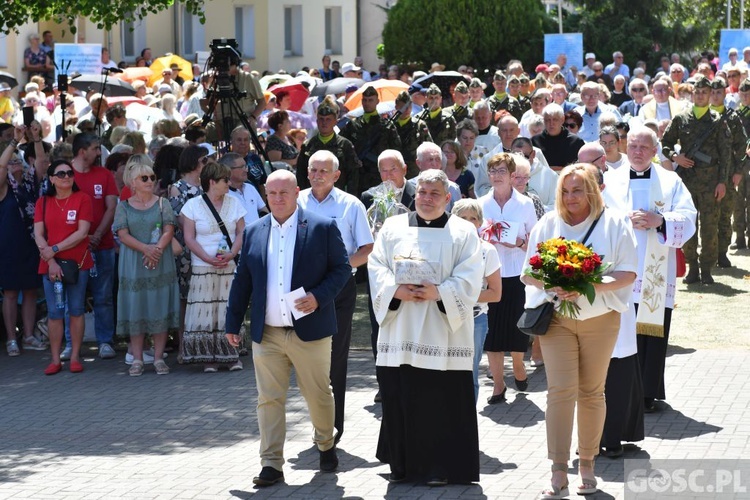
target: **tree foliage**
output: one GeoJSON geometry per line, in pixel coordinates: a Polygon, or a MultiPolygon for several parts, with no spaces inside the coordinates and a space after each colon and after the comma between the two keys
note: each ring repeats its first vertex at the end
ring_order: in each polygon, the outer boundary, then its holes
{"type": "Polygon", "coordinates": [[[497,1],[475,0],[400,0],[388,13],[388,19],[383,32],[386,60],[390,63],[406,64],[410,63],[425,67],[437,61],[451,69],[463,64],[486,68],[499,66],[514,57],[526,61],[538,61],[542,59],[545,27],[549,30],[551,23],[540,0],[507,0],[497,1]]]}
{"type": "MultiPolygon", "coordinates": [[[[151,13],[157,13],[166,9],[174,4],[176,0],[16,0],[10,0],[6,2],[0,2],[0,18],[3,22],[1,31],[4,33],[17,32],[20,27],[28,22],[35,22],[51,20],[68,26],[71,32],[75,33],[75,22],[77,17],[84,17],[96,24],[99,29],[108,29],[122,21],[134,21],[142,18],[151,13]]],[[[201,22],[205,21],[203,10],[203,0],[180,0],[186,7],[187,11],[200,17],[201,22]]]]}

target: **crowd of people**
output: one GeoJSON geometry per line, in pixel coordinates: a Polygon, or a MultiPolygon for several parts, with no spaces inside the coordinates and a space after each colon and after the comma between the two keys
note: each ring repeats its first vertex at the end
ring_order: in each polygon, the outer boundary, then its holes
{"type": "MultiPolygon", "coordinates": [[[[425,481],[432,486],[479,481],[479,444],[476,421],[482,353],[486,351],[493,387],[487,405],[508,404],[504,353],[510,352],[514,391],[528,389],[528,370],[545,367],[548,387],[547,438],[553,477],[539,498],[563,498],[569,493],[568,470],[575,413],[578,419],[579,495],[596,492],[595,456],[621,457],[624,443],[644,439],[643,412],[659,411],[665,398],[664,371],[678,269],[686,265],[685,284],[713,284],[713,267],[730,267],[727,250],[747,248],[750,191],[746,147],[750,123],[749,67],[732,50],[724,67],[706,52],[689,72],[673,55],[651,76],[640,61],[631,74],[620,51],[607,66],[587,52],[584,68],[569,67],[565,54],[528,72],[516,59],[483,80],[463,65],[447,84],[437,62],[426,73],[385,66],[370,74],[359,60],[341,65],[324,55],[321,67],[298,72],[308,88],[343,77],[361,80],[334,94],[307,98],[300,112],[290,111],[290,95],[261,91],[257,73],[242,65],[229,68],[234,81],[249,93],[240,100],[253,130],[223,116],[204,124],[202,99],[214,76],[210,71],[180,83],[180,68],[166,70],[154,88],[138,85],[139,97],[161,107],[165,115],[147,132],[93,88],[83,99],[87,108],[64,123],[55,122],[60,94],[32,75],[23,104],[35,107],[35,120],[25,125],[13,100],[0,128],[0,275],[7,354],[15,357],[25,350],[51,350],[46,374],[83,371],[80,356],[89,294],[100,358],[112,359],[119,341],[126,342],[130,376],[141,376],[149,364],[158,375],[169,374],[167,351],[176,351],[176,363],[199,365],[205,373],[242,370],[241,354],[251,349],[257,384],[262,470],[253,482],[264,487],[283,480],[286,393],[292,365],[309,409],[323,472],[337,470],[336,445],[344,434],[346,375],[357,282],[367,280],[373,354],[383,415],[376,457],[391,466],[390,482],[425,481]],[[559,235],[591,246],[610,265],[592,303],[578,292],[549,286],[527,275],[538,244],[559,235]],[[529,337],[516,326],[523,311],[550,301],[573,301],[581,309],[576,319],[555,312],[546,335],[529,337]],[[407,84],[392,103],[396,113],[384,112],[375,79],[400,80],[407,84]],[[36,331],[38,291],[45,299],[47,317],[36,331]],[[361,98],[361,110],[347,109],[354,92],[361,98]],[[376,221],[385,201],[398,208],[376,221]]],[[[41,48],[31,43],[30,63],[41,48]]]]}

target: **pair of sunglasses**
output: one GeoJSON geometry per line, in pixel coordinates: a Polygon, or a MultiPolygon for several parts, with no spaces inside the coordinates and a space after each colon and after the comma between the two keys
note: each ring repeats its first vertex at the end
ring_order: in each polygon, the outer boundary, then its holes
{"type": "Polygon", "coordinates": [[[75,174],[74,170],[66,170],[62,171],[59,171],[52,175],[60,179],[64,179],[66,176],[70,178],[73,178],[75,174]]]}
{"type": "Polygon", "coordinates": [[[141,181],[144,182],[144,183],[149,181],[149,180],[153,182],[156,180],[156,175],[154,174],[150,174],[152,175],[144,175],[140,176],[141,181]]]}

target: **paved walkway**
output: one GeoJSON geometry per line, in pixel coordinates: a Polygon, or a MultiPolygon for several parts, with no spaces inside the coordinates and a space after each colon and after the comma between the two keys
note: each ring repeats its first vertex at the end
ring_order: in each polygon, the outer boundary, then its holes
{"type": "MultiPolygon", "coordinates": [[[[129,499],[334,498],[455,498],[532,499],[547,484],[549,473],[544,434],[545,370],[530,371],[530,388],[528,394],[509,393],[509,404],[478,409],[481,455],[481,483],[435,489],[410,484],[390,485],[384,478],[389,469],[374,458],[379,426],[379,406],[371,403],[375,392],[374,368],[370,353],[359,351],[351,354],[346,432],[340,444],[340,471],[336,474],[317,473],[317,453],[311,445],[311,429],[304,404],[295,385],[289,393],[286,483],[265,489],[254,489],[251,478],[259,472],[256,394],[250,358],[243,358],[247,370],[234,373],[203,374],[197,367],[177,366],[172,358],[173,373],[158,378],[150,369],[140,378],[130,378],[120,352],[117,360],[103,361],[89,353],[82,375],[66,373],[46,378],[41,372],[48,362],[48,353],[31,352],[14,359],[0,354],[0,499],[129,499]]],[[[750,367],[748,351],[712,350],[694,351],[675,348],[668,359],[667,388],[671,409],[646,416],[647,439],[629,457],[649,458],[737,458],[750,456],[750,417],[750,367]]],[[[601,458],[596,465],[602,491],[590,498],[623,498],[623,461],[601,458]]],[[[479,394],[483,402],[492,389],[485,385],[479,394]]]]}

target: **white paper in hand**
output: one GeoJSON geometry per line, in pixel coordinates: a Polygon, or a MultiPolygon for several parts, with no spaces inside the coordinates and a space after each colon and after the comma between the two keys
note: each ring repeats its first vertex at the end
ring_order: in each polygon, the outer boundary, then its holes
{"type": "Polygon", "coordinates": [[[295,319],[299,319],[309,314],[299,311],[295,306],[295,301],[306,296],[306,292],[303,287],[301,287],[284,295],[283,297],[288,306],[291,313],[295,319]]]}

